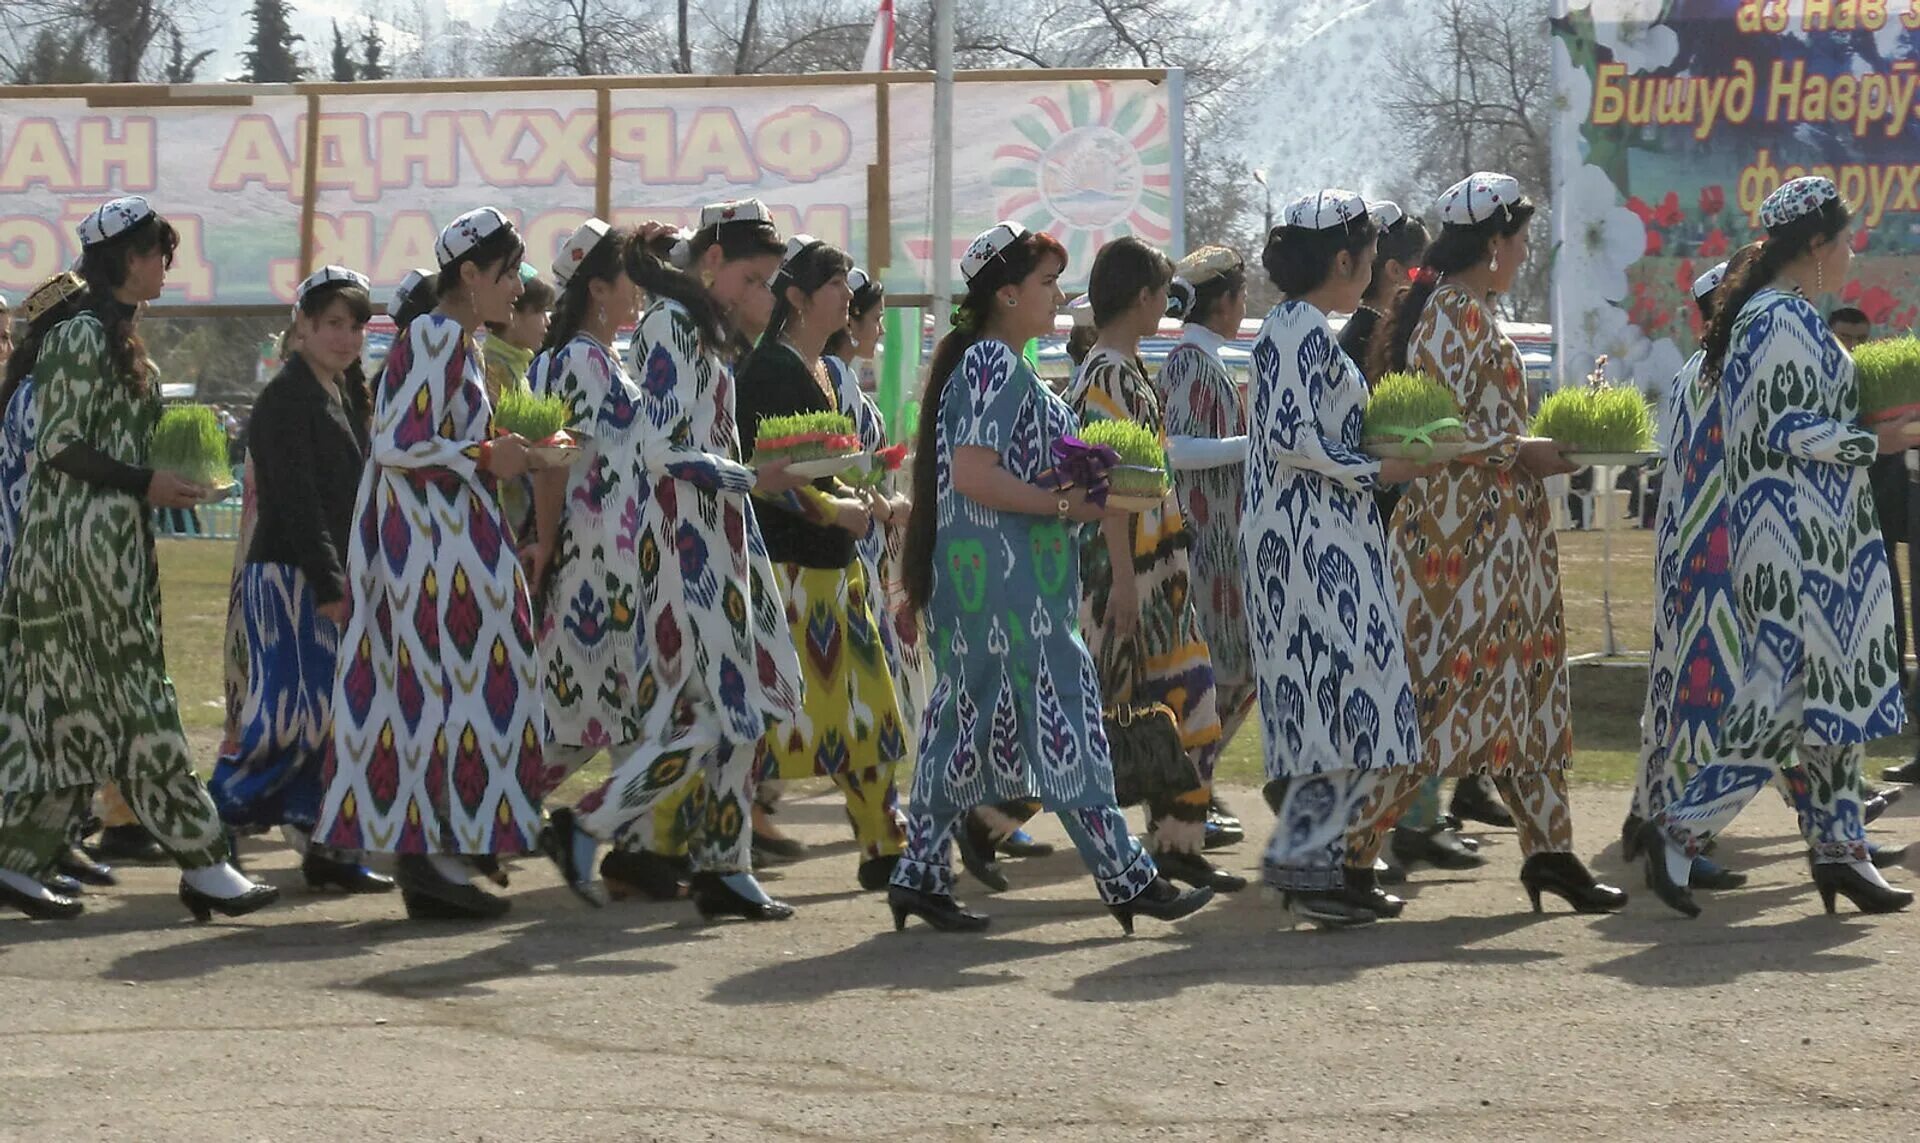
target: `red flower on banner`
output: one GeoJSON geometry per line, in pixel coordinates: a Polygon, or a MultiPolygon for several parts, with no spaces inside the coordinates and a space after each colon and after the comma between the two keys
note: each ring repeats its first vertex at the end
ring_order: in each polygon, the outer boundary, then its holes
{"type": "Polygon", "coordinates": [[[1654,222],[1663,227],[1677,226],[1684,218],[1677,191],[1669,191],[1656,210],[1654,222]]]}
{"type": "Polygon", "coordinates": [[[1640,218],[1643,224],[1651,224],[1655,218],[1655,212],[1644,200],[1637,196],[1631,196],[1626,203],[1626,208],[1640,218]]]}
{"type": "Polygon", "coordinates": [[[1886,324],[1892,316],[1899,302],[1898,298],[1883,287],[1875,285],[1866,289],[1857,302],[1857,307],[1867,314],[1869,321],[1875,325],[1886,324]]]}
{"type": "Polygon", "coordinates": [[[1679,263],[1674,278],[1674,288],[1684,291],[1690,291],[1693,283],[1697,275],[1693,259],[1683,257],[1679,263]]]}
{"type": "Polygon", "coordinates": [[[1842,290],[1840,296],[1842,301],[1850,305],[1857,304],[1865,288],[1863,284],[1857,279],[1848,281],[1842,290]]]}
{"type": "Polygon", "coordinates": [[[1891,324],[1900,329],[1911,329],[1915,323],[1916,319],[1920,319],[1920,307],[1910,305],[1894,314],[1891,324]]]}
{"type": "Polygon", "coordinates": [[[1700,193],[1700,209],[1702,214],[1710,218],[1720,213],[1726,206],[1726,197],[1724,189],[1721,185],[1715,184],[1703,188],[1700,193]]]}
{"type": "Polygon", "coordinates": [[[1865,252],[1868,246],[1870,232],[1865,226],[1856,230],[1851,241],[1851,249],[1856,254],[1865,252]]]}
{"type": "Polygon", "coordinates": [[[1664,239],[1658,230],[1650,228],[1646,232],[1646,239],[1645,256],[1657,256],[1663,253],[1664,239]]]}
{"type": "Polygon", "coordinates": [[[1729,241],[1724,230],[1716,227],[1707,234],[1700,244],[1699,249],[1699,255],[1703,258],[1719,259],[1725,256],[1729,249],[1729,241]]]}

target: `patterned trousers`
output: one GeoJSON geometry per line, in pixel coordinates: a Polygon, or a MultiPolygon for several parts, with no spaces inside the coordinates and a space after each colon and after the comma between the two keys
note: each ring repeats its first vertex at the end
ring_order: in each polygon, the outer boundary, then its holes
{"type": "Polygon", "coordinates": [[[1861,745],[1785,744],[1767,747],[1758,758],[1710,762],[1691,775],[1679,799],[1665,809],[1663,824],[1668,836],[1690,856],[1697,856],[1707,844],[1724,831],[1763,788],[1779,775],[1815,863],[1844,863],[1868,860],[1862,804],[1864,798],[1863,763],[1866,749],[1861,745]]]}
{"type": "Polygon", "coordinates": [[[1339,889],[1345,884],[1345,868],[1356,863],[1349,852],[1350,840],[1378,817],[1381,806],[1379,795],[1383,788],[1398,788],[1397,770],[1347,770],[1283,777],[1268,781],[1263,792],[1277,820],[1263,859],[1263,875],[1268,884],[1281,890],[1316,891],[1339,889]]]}
{"type": "MultiPolygon", "coordinates": [[[[208,792],[183,756],[176,764],[156,768],[123,766],[116,769],[112,779],[139,824],[143,825],[183,869],[203,868],[228,859],[229,853],[223,825],[208,792]]],[[[51,870],[59,854],[70,844],[70,831],[89,806],[94,790],[90,785],[12,794],[0,809],[0,868],[38,878],[51,870]]]]}
{"type": "MultiPolygon", "coordinates": [[[[1572,853],[1573,843],[1570,802],[1565,769],[1555,769],[1494,776],[1495,785],[1514,817],[1523,858],[1542,853],[1572,853]]],[[[1430,776],[1420,767],[1392,772],[1393,778],[1382,782],[1371,798],[1375,809],[1355,814],[1355,821],[1372,821],[1356,829],[1348,838],[1349,862],[1355,867],[1369,866],[1376,860],[1391,829],[1402,820],[1408,808],[1419,799],[1430,776]]]]}
{"type": "MultiPolygon", "coordinates": [[[[682,697],[662,741],[622,743],[611,748],[612,773],[602,785],[582,798],[577,808],[581,828],[602,841],[615,839],[630,825],[647,818],[667,799],[685,790],[683,812],[696,827],[691,829],[688,850],[694,869],[701,872],[734,873],[751,871],[751,806],[757,751],[753,746],[728,740],[720,734],[720,721],[706,704],[682,697]]],[[[577,770],[598,748],[578,746],[551,746],[548,754],[554,765],[577,770]]]]}
{"type": "MultiPolygon", "coordinates": [[[[1096,882],[1101,899],[1109,905],[1128,902],[1148,887],[1158,874],[1152,859],[1132,835],[1125,818],[1116,806],[1108,805],[1061,811],[1057,814],[1096,882]]],[[[908,815],[906,848],[891,881],[896,885],[934,894],[952,895],[955,884],[951,848],[952,838],[964,810],[949,808],[908,815]]]]}

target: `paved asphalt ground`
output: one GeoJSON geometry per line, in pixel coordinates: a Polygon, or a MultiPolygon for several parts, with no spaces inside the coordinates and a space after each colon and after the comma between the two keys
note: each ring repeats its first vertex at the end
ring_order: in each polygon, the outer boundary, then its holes
{"type": "MultiPolygon", "coordinates": [[[[881,898],[852,890],[856,859],[834,803],[817,797],[791,803],[782,820],[817,851],[772,884],[803,911],[786,925],[699,924],[686,903],[583,908],[540,860],[515,867],[512,915],[486,928],[406,923],[397,899],[309,895],[286,849],[249,842],[250,865],[289,891],[278,908],[240,921],[193,926],[176,900],[169,870],[137,869],[74,924],[0,921],[0,1140],[252,1140],[953,1139],[1888,1140],[1920,1138],[1920,916],[1822,916],[1787,812],[1771,793],[1756,803],[1718,855],[1754,879],[1691,923],[1667,912],[1617,858],[1621,789],[1577,787],[1579,839],[1605,876],[1636,891],[1625,915],[1528,914],[1511,831],[1485,833],[1491,864],[1473,874],[1419,874],[1405,918],[1348,934],[1288,929],[1275,899],[1250,889],[1173,928],[1148,921],[1124,940],[1071,853],[1008,864],[1016,888],[997,900],[963,881],[963,897],[995,916],[985,937],[893,931],[881,898]]],[[[1875,827],[1884,842],[1920,836],[1913,797],[1875,827]]],[[[1251,872],[1258,845],[1227,852],[1232,867],[1251,872]]],[[[1252,791],[1231,791],[1230,801],[1259,821],[1252,791]]]]}

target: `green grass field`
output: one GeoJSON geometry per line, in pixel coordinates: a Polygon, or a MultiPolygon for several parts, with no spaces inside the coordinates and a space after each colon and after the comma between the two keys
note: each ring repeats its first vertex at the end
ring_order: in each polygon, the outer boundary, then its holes
{"type": "MultiPolygon", "coordinates": [[[[181,700],[183,720],[196,744],[216,742],[223,720],[220,650],[233,552],[229,542],[165,540],[160,542],[165,636],[169,666],[181,700]]],[[[1571,669],[1578,780],[1617,783],[1633,780],[1646,673],[1638,661],[1625,664],[1577,664],[1571,669]]],[[[1584,531],[1559,535],[1570,656],[1594,654],[1604,651],[1602,536],[1584,531]]],[[[1652,536],[1646,531],[1617,532],[1614,540],[1612,610],[1618,650],[1643,655],[1650,642],[1652,536]]],[[[1219,766],[1223,783],[1257,784],[1264,778],[1257,729],[1241,733],[1219,766]]],[[[1882,740],[1869,752],[1876,758],[1898,760],[1910,756],[1912,743],[1906,737],[1882,740]]]]}

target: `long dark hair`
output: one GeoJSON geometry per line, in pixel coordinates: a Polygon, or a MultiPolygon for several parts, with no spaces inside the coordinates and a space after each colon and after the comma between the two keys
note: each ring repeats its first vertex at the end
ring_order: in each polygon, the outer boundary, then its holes
{"type": "Polygon", "coordinates": [[[1320,287],[1331,276],[1338,254],[1345,252],[1356,259],[1377,236],[1377,227],[1370,215],[1362,214],[1340,226],[1321,229],[1295,226],[1277,226],[1271,231],[1262,256],[1262,263],[1275,287],[1288,298],[1297,298],[1320,287]]]}
{"type": "Polygon", "coordinates": [[[1852,217],[1842,199],[1834,198],[1812,212],[1767,231],[1757,256],[1739,268],[1732,267],[1715,300],[1716,310],[1703,340],[1703,375],[1718,377],[1731,343],[1733,329],[1743,308],[1758,292],[1779,277],[1785,267],[1808,253],[1815,239],[1834,239],[1846,229],[1852,217]]]}
{"type": "Polygon", "coordinates": [[[825,351],[826,355],[846,359],[852,348],[851,327],[866,317],[876,307],[884,303],[885,293],[884,285],[876,278],[868,276],[863,284],[852,293],[848,323],[829,338],[825,351]]]}
{"type": "Polygon", "coordinates": [[[1381,229],[1373,267],[1373,276],[1365,295],[1366,300],[1377,300],[1385,289],[1385,272],[1389,262],[1398,261],[1403,267],[1412,268],[1418,266],[1432,239],[1423,220],[1410,216],[1403,216],[1390,226],[1381,229]]]}
{"type": "Polygon", "coordinates": [[[0,412],[4,412],[21,383],[33,372],[42,343],[56,326],[82,312],[85,306],[85,294],[75,294],[56,303],[26,326],[23,332],[17,335],[13,353],[7,362],[4,380],[0,380],[0,412]]]}
{"type": "MultiPolygon", "coordinates": [[[[796,288],[809,297],[837,276],[847,274],[853,267],[852,258],[843,250],[823,242],[817,242],[804,248],[781,266],[771,284],[775,303],[766,329],[762,335],[762,342],[778,340],[796,312],[787,295],[788,288],[796,288]]],[[[843,319],[839,329],[844,332],[846,323],[843,319]]]]}
{"type": "Polygon", "coordinates": [[[483,271],[494,267],[496,280],[510,273],[517,275],[525,253],[524,242],[514,226],[506,225],[486,235],[465,252],[439,268],[434,287],[437,298],[444,300],[460,288],[461,268],[468,263],[483,271]]]}
{"type": "Polygon", "coordinates": [[[560,291],[540,353],[553,353],[570,342],[583,326],[588,306],[591,302],[590,283],[594,281],[611,282],[628,270],[627,250],[634,237],[629,228],[612,228],[593,247],[575,269],[565,288],[560,291]]]}
{"type": "Polygon", "coordinates": [[[1463,272],[1486,260],[1490,244],[1524,230],[1536,212],[1533,202],[1526,197],[1481,222],[1468,226],[1444,224],[1439,236],[1427,247],[1421,259],[1421,269],[1409,284],[1400,288],[1391,305],[1383,334],[1375,337],[1366,376],[1379,377],[1408,369],[1408,346],[1427,303],[1438,286],[1441,275],[1463,272]]]}
{"type": "Polygon", "coordinates": [[[1246,288],[1246,272],[1243,264],[1219,273],[1196,286],[1182,282],[1174,282],[1174,290],[1170,297],[1168,316],[1185,323],[1206,326],[1212,321],[1218,309],[1230,298],[1240,295],[1246,288]]]}
{"type": "Polygon", "coordinates": [[[78,274],[88,285],[84,310],[94,313],[105,330],[110,368],[115,375],[125,378],[137,394],[145,395],[149,390],[149,359],[136,327],[138,306],[120,302],[114,292],[126,283],[130,258],[159,252],[170,269],[180,239],[174,227],[158,214],[152,214],[112,238],[83,247],[78,274]]]}
{"type": "MultiPolygon", "coordinates": [[[[351,317],[363,327],[371,319],[373,308],[369,292],[350,282],[341,281],[324,283],[310,290],[298,305],[300,313],[310,321],[318,320],[336,300],[345,305],[351,317]]],[[[350,416],[364,424],[371,423],[372,397],[368,380],[365,375],[360,354],[343,370],[341,390],[343,404],[350,416]]]]}
{"type": "MultiPolygon", "coordinates": [[[[689,313],[699,333],[703,350],[726,355],[735,342],[722,320],[720,310],[708,290],[694,274],[674,266],[673,253],[680,240],[670,232],[655,237],[650,243],[635,239],[628,245],[625,258],[627,273],[653,298],[675,301],[689,313]]],[[[703,228],[688,241],[687,265],[695,265],[707,250],[718,244],[726,261],[784,253],[785,246],[772,224],[745,219],[703,228]]]]}
{"type": "Polygon", "coordinates": [[[965,297],[956,311],[952,330],[937,344],[921,396],[912,478],[912,502],[922,507],[910,515],[903,555],[903,577],[909,604],[923,609],[931,597],[933,582],[933,551],[936,539],[937,495],[936,463],[942,399],[949,378],[959,367],[965,355],[984,335],[986,315],[993,311],[994,298],[999,288],[1024,282],[1049,256],[1058,260],[1064,270],[1068,254],[1058,240],[1043,232],[1029,232],[988,261],[968,284],[965,297]]]}

